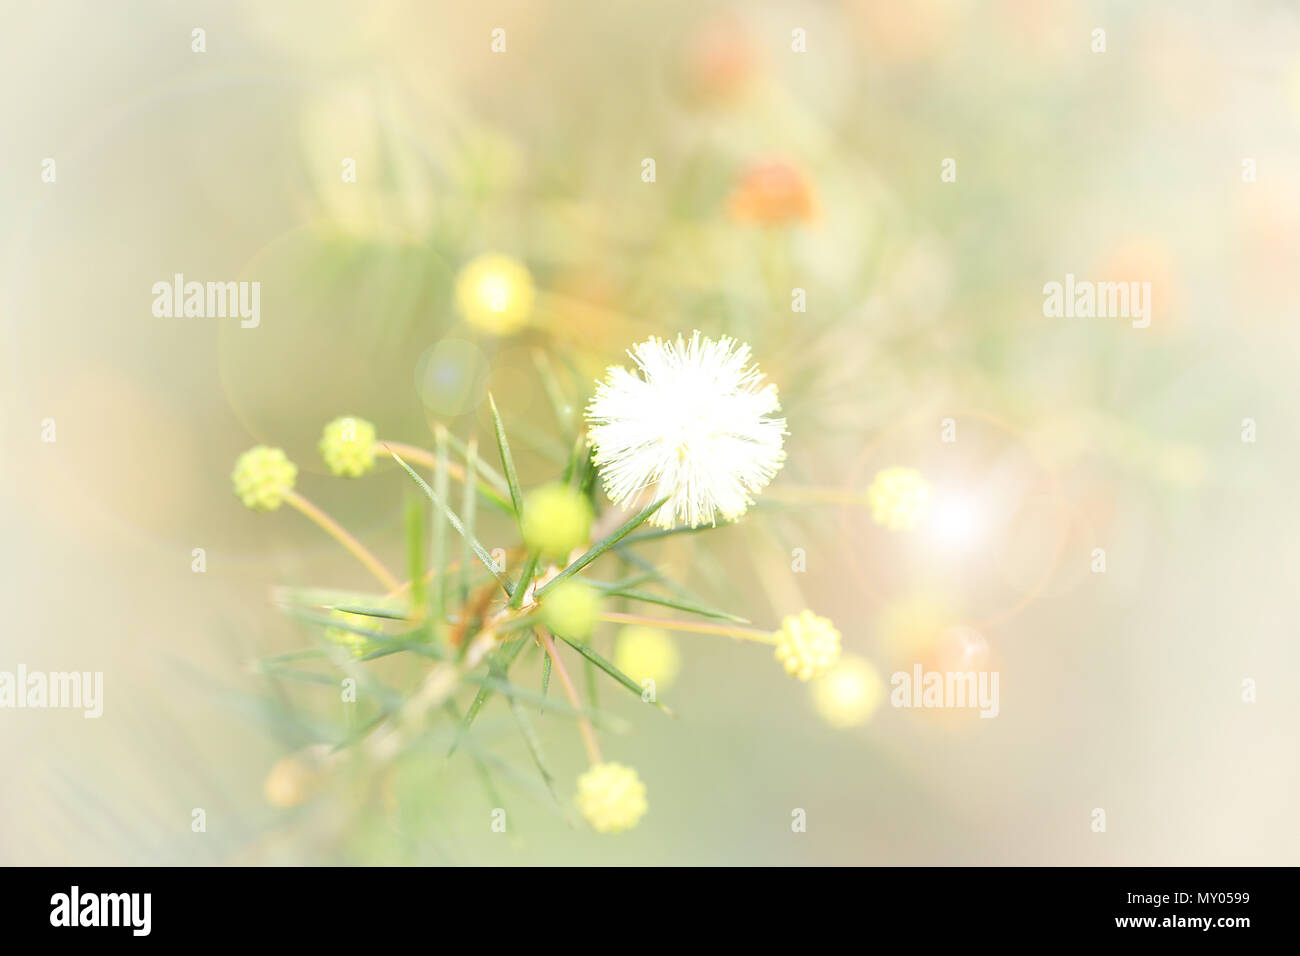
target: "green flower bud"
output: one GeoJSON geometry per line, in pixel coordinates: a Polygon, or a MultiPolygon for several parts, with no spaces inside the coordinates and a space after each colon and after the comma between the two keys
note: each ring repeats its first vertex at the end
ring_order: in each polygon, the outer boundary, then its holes
{"type": "Polygon", "coordinates": [[[598,833],[616,833],[635,827],[648,808],[645,786],[634,769],[618,763],[607,762],[594,765],[579,777],[575,802],[582,815],[598,833]]]}
{"type": "Polygon", "coordinates": [[[346,477],[358,477],[372,469],[375,458],[374,446],[376,435],[375,426],[369,421],[355,417],[340,417],[325,425],[318,447],[323,459],[334,474],[346,477]]]}
{"type": "Polygon", "coordinates": [[[258,445],[239,456],[231,476],[236,496],[240,498],[244,505],[254,510],[267,511],[277,509],[294,486],[298,468],[287,457],[282,449],[258,445]]]}
{"type": "MultiPolygon", "coordinates": [[[[353,657],[361,657],[377,648],[378,644],[364,635],[348,629],[336,627],[328,627],[325,632],[326,638],[333,643],[349,650],[353,657]]],[[[375,621],[368,616],[335,608],[331,608],[329,616],[348,625],[371,630],[375,629],[375,621]]]]}
{"type": "Polygon", "coordinates": [[[523,509],[522,534],[528,549],[561,559],[575,549],[588,543],[593,516],[589,501],[578,492],[558,482],[537,488],[527,495],[523,509]]]}
{"type": "Polygon", "coordinates": [[[541,599],[541,610],[543,621],[554,631],[570,639],[585,640],[591,636],[597,623],[601,607],[601,598],[598,590],[583,582],[569,578],[559,583],[541,599]]]}

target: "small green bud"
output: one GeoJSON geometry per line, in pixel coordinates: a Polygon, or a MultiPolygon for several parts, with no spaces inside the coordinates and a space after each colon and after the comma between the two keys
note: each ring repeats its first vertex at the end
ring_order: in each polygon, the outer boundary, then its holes
{"type": "MultiPolygon", "coordinates": [[[[340,627],[327,627],[325,633],[328,640],[350,651],[353,657],[361,657],[378,647],[376,642],[357,632],[340,627]]],[[[329,616],[351,626],[374,630],[374,620],[368,616],[335,608],[331,608],[329,616]]]]}
{"type": "Polygon", "coordinates": [[[541,610],[543,621],[554,631],[570,639],[585,640],[594,632],[601,610],[601,596],[597,590],[584,582],[570,578],[559,583],[541,599],[541,610]]]}
{"type": "Polygon", "coordinates": [[[564,557],[573,550],[588,543],[593,515],[589,502],[578,492],[560,483],[552,483],[533,490],[526,497],[523,510],[522,532],[525,543],[529,549],[553,557],[564,557]]]}
{"type": "Polygon", "coordinates": [[[267,511],[277,509],[294,486],[297,469],[282,449],[258,445],[239,456],[231,476],[236,496],[240,498],[244,505],[254,510],[267,511]]]}
{"type": "Polygon", "coordinates": [[[359,477],[372,469],[375,458],[374,446],[376,435],[375,426],[369,421],[355,417],[340,417],[325,425],[318,447],[323,459],[334,474],[346,477],[359,477]]]}

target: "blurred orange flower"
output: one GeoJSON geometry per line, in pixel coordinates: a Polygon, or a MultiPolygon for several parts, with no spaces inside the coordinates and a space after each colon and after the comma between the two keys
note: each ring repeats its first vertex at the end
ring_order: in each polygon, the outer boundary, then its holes
{"type": "Polygon", "coordinates": [[[772,225],[782,225],[811,221],[817,218],[818,203],[812,183],[801,169],[782,161],[767,161],[752,166],[743,175],[727,203],[727,213],[734,221],[772,225]]]}
{"type": "Polygon", "coordinates": [[[706,101],[725,101],[735,99],[749,86],[757,68],[757,55],[749,32],[741,20],[733,15],[719,15],[702,22],[686,40],[684,71],[688,94],[693,98],[706,101]]]}

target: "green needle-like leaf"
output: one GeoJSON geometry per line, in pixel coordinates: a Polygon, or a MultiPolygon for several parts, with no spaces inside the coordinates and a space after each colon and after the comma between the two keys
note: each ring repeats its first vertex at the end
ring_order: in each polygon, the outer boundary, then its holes
{"type": "Polygon", "coordinates": [[[613,581],[603,581],[587,578],[582,579],[588,584],[602,591],[611,593],[633,588],[640,584],[658,581],[662,576],[660,572],[652,570],[647,572],[643,572],[613,581]]]}
{"type": "Polygon", "coordinates": [[[460,569],[460,604],[468,603],[470,586],[469,570],[472,552],[468,541],[474,537],[477,497],[474,490],[479,465],[476,440],[470,440],[465,453],[465,476],[462,518],[466,534],[462,538],[460,569]]]}
{"type": "MultiPolygon", "coordinates": [[[[470,754],[485,790],[494,807],[505,807],[493,780],[486,762],[475,750],[471,749],[470,754]]],[[[463,719],[454,700],[449,698],[444,704],[444,709],[457,725],[463,719]]]]}
{"type": "Polygon", "coordinates": [[[712,531],[729,526],[735,522],[724,522],[716,525],[701,525],[692,527],[682,526],[669,529],[657,529],[640,533],[627,539],[625,544],[629,546],[648,541],[674,536],[712,531]]]}
{"type": "MultiPolygon", "coordinates": [[[[602,657],[585,642],[572,640],[562,635],[556,635],[594,665],[602,670],[640,698],[643,693],[643,688],[614,665],[602,657]]],[[[656,700],[652,702],[656,707],[672,716],[677,716],[670,708],[656,700]]]]}
{"type": "Polygon", "coordinates": [[[590,658],[584,659],[584,666],[587,688],[589,702],[592,709],[598,708],[598,698],[597,673],[595,665],[590,658]]]}
{"type": "MultiPolygon", "coordinates": [[[[431,559],[434,576],[431,598],[433,630],[436,639],[440,642],[444,639],[439,634],[446,610],[447,582],[446,578],[447,554],[446,523],[435,518],[432,530],[431,559]]],[[[449,476],[447,468],[447,430],[440,425],[435,430],[435,468],[433,478],[434,491],[439,501],[447,501],[449,497],[449,476]]]]}
{"type": "MultiPolygon", "coordinates": [[[[410,621],[410,615],[404,611],[347,604],[335,604],[334,609],[363,616],[389,620],[410,621]]],[[[420,527],[422,535],[423,523],[421,519],[420,527]]]]}
{"type": "Polygon", "coordinates": [[[517,699],[513,697],[507,698],[511,710],[517,721],[531,755],[548,789],[558,805],[562,802],[556,788],[554,778],[548,767],[541,748],[541,742],[529,724],[521,706],[517,699]]]}
{"type": "Polygon", "coordinates": [[[578,461],[578,487],[581,495],[594,502],[594,495],[593,491],[597,474],[597,470],[594,465],[591,450],[587,449],[586,454],[578,461]]]}
{"type": "Polygon", "coordinates": [[[695,603],[702,603],[696,595],[670,578],[663,575],[647,560],[629,548],[626,539],[616,547],[617,554],[622,560],[646,573],[654,572],[660,585],[682,599],[695,603]]]}
{"type": "MultiPolygon", "coordinates": [[[[480,475],[503,496],[509,495],[509,488],[505,478],[493,469],[485,462],[481,460],[476,460],[477,470],[480,475]]],[[[460,439],[448,430],[447,435],[448,442],[454,450],[468,461],[471,447],[477,444],[472,440],[467,442],[460,439]]],[[[510,503],[503,497],[501,503],[508,507],[510,503]]],[[[477,459],[476,449],[474,455],[477,459]]]]}
{"type": "Polygon", "coordinates": [[[532,356],[544,389],[558,423],[566,433],[572,425],[575,410],[565,397],[563,389],[546,353],[540,349],[533,349],[532,356]]]}
{"type": "Polygon", "coordinates": [[[609,597],[623,597],[633,600],[655,604],[703,616],[744,624],[752,623],[750,620],[727,612],[669,597],[648,592],[624,588],[607,592],[609,597]]]}
{"type": "Polygon", "coordinates": [[[545,700],[548,690],[551,676],[552,662],[549,654],[543,654],[543,664],[541,690],[542,696],[545,700]]]}
{"type": "Polygon", "coordinates": [[[575,440],[573,449],[560,480],[561,484],[569,485],[575,471],[579,469],[584,457],[591,455],[587,447],[585,433],[579,432],[575,440]]]}
{"type": "Polygon", "coordinates": [[[545,697],[539,692],[530,690],[518,684],[497,676],[472,674],[464,676],[465,683],[475,684],[519,701],[537,705],[545,712],[552,712],[564,717],[587,717],[595,726],[621,733],[627,729],[625,722],[611,714],[588,707],[573,708],[567,701],[560,698],[545,697]]]}
{"type": "Polygon", "coordinates": [[[511,595],[509,606],[513,609],[517,609],[521,606],[522,601],[535,574],[540,554],[534,551],[529,553],[511,595]]]}
{"type": "Polygon", "coordinates": [[[445,514],[449,523],[470,545],[479,561],[485,566],[506,592],[510,595],[511,589],[505,578],[497,569],[491,557],[478,541],[468,534],[459,519],[418,474],[400,457],[389,449],[393,457],[424,492],[445,514]]]}
{"type": "Polygon", "coordinates": [[[411,652],[419,656],[441,661],[450,660],[448,654],[436,648],[424,639],[425,635],[421,634],[421,641],[399,640],[394,640],[382,647],[356,658],[358,662],[368,661],[407,651],[411,652]]]}
{"type": "Polygon", "coordinates": [[[321,625],[327,628],[335,629],[357,634],[379,643],[387,643],[409,635],[398,634],[394,635],[353,624],[352,622],[315,611],[291,607],[284,610],[290,616],[309,623],[321,625]]]}
{"type": "Polygon", "coordinates": [[[535,592],[535,597],[540,598],[559,582],[581,570],[617,544],[645,521],[668,500],[668,495],[645,507],[621,527],[595,544],[590,549],[535,592]]]}
{"type": "Polygon", "coordinates": [[[410,497],[407,504],[405,519],[408,579],[411,583],[410,592],[411,615],[419,619],[428,608],[428,593],[425,578],[424,533],[425,512],[422,500],[417,497],[410,497]]]}
{"type": "MultiPolygon", "coordinates": [[[[489,675],[503,680],[507,677],[509,667],[518,656],[529,639],[527,633],[506,647],[497,649],[488,657],[489,675]]],[[[452,756],[464,738],[474,720],[493,692],[493,688],[486,685],[481,685],[456,732],[447,756],[452,756]]]]}
{"type": "Polygon", "coordinates": [[[489,392],[489,400],[501,459],[512,502],[515,510],[517,521],[522,522],[523,512],[523,502],[516,471],[503,424],[493,397],[489,392]]]}

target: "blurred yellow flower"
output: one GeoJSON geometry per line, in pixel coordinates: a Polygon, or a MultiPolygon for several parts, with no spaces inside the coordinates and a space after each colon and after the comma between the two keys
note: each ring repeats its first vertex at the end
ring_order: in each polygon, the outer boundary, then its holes
{"type": "Polygon", "coordinates": [[[811,610],[805,610],[798,615],[787,616],[783,619],[781,629],[774,634],[777,642],[775,658],[782,663],[787,673],[803,681],[822,676],[838,661],[841,650],[841,635],[830,620],[816,615],[811,610]]]}
{"type": "Polygon", "coordinates": [[[623,627],[618,636],[615,651],[615,664],[619,669],[639,683],[648,679],[654,681],[657,691],[671,686],[680,671],[680,652],[672,637],[662,629],[637,625],[623,627]]]}
{"type": "Polygon", "coordinates": [[[531,316],[535,297],[535,291],[531,274],[523,264],[507,256],[488,253],[473,260],[461,269],[456,281],[456,301],[460,312],[469,323],[482,331],[501,336],[513,334],[525,325],[531,316]]]}
{"type": "Polygon", "coordinates": [[[878,472],[867,492],[867,499],[874,522],[892,531],[909,530],[922,522],[929,514],[932,492],[929,484],[920,473],[913,469],[901,467],[891,467],[878,472]]]}
{"type": "Polygon", "coordinates": [[[524,540],[529,549],[548,556],[562,558],[573,550],[588,543],[593,515],[589,501],[577,491],[563,484],[553,483],[538,488],[529,493],[525,499],[521,529],[524,540]]]}
{"type": "Polygon", "coordinates": [[[812,686],[814,705],[821,716],[831,725],[840,728],[848,728],[860,725],[868,721],[886,697],[886,685],[880,674],[868,660],[847,654],[812,686]]]}
{"type": "Polygon", "coordinates": [[[277,509],[292,489],[296,480],[297,468],[282,449],[258,445],[247,451],[239,457],[231,476],[236,496],[240,498],[244,505],[254,510],[267,511],[277,509]]]}
{"type": "Polygon", "coordinates": [[[607,762],[594,765],[579,777],[576,803],[581,814],[596,831],[603,833],[620,832],[634,827],[648,810],[645,786],[634,769],[617,763],[607,762]]]}
{"type": "Polygon", "coordinates": [[[318,447],[323,459],[334,474],[346,477],[357,477],[366,473],[373,467],[375,456],[374,444],[377,430],[370,421],[354,417],[340,417],[325,425],[318,447]]]}
{"type": "Polygon", "coordinates": [[[584,582],[570,578],[562,581],[547,593],[542,601],[542,617],[547,626],[557,633],[572,639],[585,639],[591,636],[598,621],[601,605],[601,596],[597,590],[584,582]]]}

